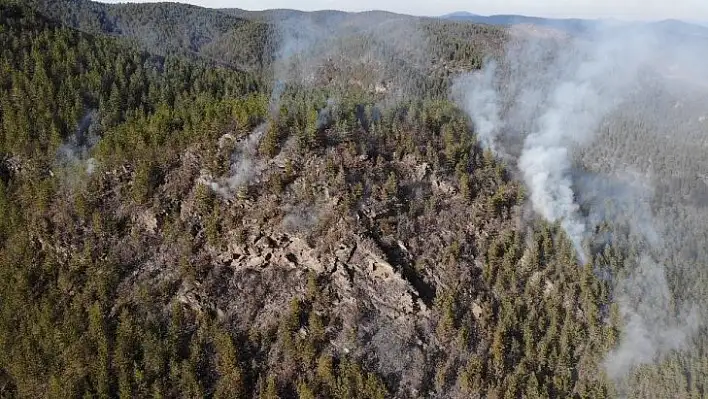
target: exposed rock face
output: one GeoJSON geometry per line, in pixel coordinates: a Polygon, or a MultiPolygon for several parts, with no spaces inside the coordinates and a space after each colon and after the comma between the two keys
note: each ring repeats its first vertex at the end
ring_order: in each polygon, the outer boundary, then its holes
{"type": "Polygon", "coordinates": [[[358,241],[342,243],[332,255],[321,254],[297,236],[282,233],[251,236],[245,244],[230,240],[225,251],[217,253],[215,257],[235,274],[245,274],[260,273],[261,275],[284,274],[306,275],[310,272],[329,280],[341,304],[352,304],[372,309],[393,320],[403,318],[415,312],[425,311],[426,307],[419,299],[420,293],[388,262],[358,241]]]}
{"type": "MultiPolygon", "coordinates": [[[[301,350],[300,338],[317,348],[317,355],[352,360],[385,379],[388,387],[400,397],[418,397],[436,383],[436,371],[443,366],[452,370],[465,362],[468,347],[486,348],[487,340],[472,327],[457,334],[441,325],[440,309],[446,310],[445,297],[459,297],[450,308],[460,314],[472,313],[464,322],[469,326],[486,325],[494,313],[494,295],[478,278],[484,267],[483,246],[505,223],[489,212],[485,201],[468,202],[460,200],[456,180],[417,155],[391,152],[390,161],[374,152],[351,150],[338,166],[340,156],[301,158],[286,145],[275,157],[257,162],[263,165],[259,180],[247,183],[243,194],[222,195],[210,184],[229,172],[213,167],[213,160],[225,160],[239,133],[227,133],[207,151],[201,143],[184,152],[166,172],[156,190],[159,201],[126,207],[117,187],[125,186],[135,171],[119,166],[101,176],[116,220],[130,229],[133,240],[116,246],[118,263],[134,262],[142,247],[152,249],[120,286],[128,301],[136,286],[160,287],[165,315],[177,304],[199,323],[214,317],[237,337],[248,342],[263,362],[259,366],[285,378],[295,379],[282,359],[301,350]],[[347,178],[364,182],[359,193],[347,178]],[[320,318],[320,329],[311,323],[310,317],[320,318]],[[443,362],[439,357],[444,350],[450,357],[443,362]],[[276,194],[278,182],[287,186],[276,194]]],[[[478,184],[474,191],[495,189],[478,184]]],[[[110,310],[115,318],[121,304],[110,310]]],[[[71,292],[74,287],[68,284],[64,291],[71,292]]]]}
{"type": "MultiPolygon", "coordinates": [[[[313,276],[321,282],[320,287],[330,299],[327,317],[331,320],[339,320],[339,328],[327,327],[332,351],[344,354],[356,349],[355,355],[365,357],[377,354],[378,368],[385,373],[398,373],[415,363],[415,368],[421,370],[425,360],[421,348],[424,340],[418,335],[422,324],[428,325],[431,316],[427,306],[421,299],[421,295],[396,267],[388,262],[369,239],[354,236],[340,243],[332,253],[324,253],[308,244],[305,239],[291,234],[264,232],[239,242],[236,238],[229,239],[223,250],[212,249],[216,265],[202,283],[183,284],[178,295],[180,302],[197,312],[208,312],[237,325],[249,325],[259,329],[269,329],[285,314],[292,298],[306,296],[308,280],[313,276]],[[352,340],[351,331],[356,331],[356,344],[352,340]]],[[[406,375],[401,384],[411,384],[409,391],[420,387],[414,386],[423,380],[420,376],[406,375]]]]}

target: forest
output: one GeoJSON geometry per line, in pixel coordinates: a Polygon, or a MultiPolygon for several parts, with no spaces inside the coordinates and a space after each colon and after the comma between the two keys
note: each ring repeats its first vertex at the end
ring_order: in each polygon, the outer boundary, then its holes
{"type": "MultiPolygon", "coordinates": [[[[381,12],[356,13],[209,9],[175,3],[107,4],[84,0],[1,0],[0,11],[0,398],[236,398],[550,398],[658,397],[701,398],[708,396],[708,331],[702,321],[708,298],[706,263],[708,172],[704,155],[706,94],[699,90],[675,92],[657,84],[644,84],[623,106],[605,114],[594,143],[573,154],[573,164],[585,167],[572,187],[605,185],[596,193],[579,189],[580,212],[593,216],[592,236],[582,243],[590,258],[582,260],[562,221],[547,220],[530,206],[534,193],[516,162],[488,146],[482,124],[455,96],[462,75],[480,72],[496,58],[504,74],[519,72],[502,60],[506,50],[532,37],[563,47],[567,35],[381,12]],[[641,258],[648,247],[665,266],[666,288],[661,292],[655,326],[680,317],[690,304],[695,325],[677,345],[663,345],[620,371],[609,364],[634,327],[625,310],[626,277],[646,273],[641,258]],[[651,173],[651,189],[633,191],[622,177],[606,178],[618,165],[651,173]],[[630,228],[646,206],[663,240],[660,245],[630,228]],[[628,192],[614,203],[601,195],[628,192]],[[586,203],[607,204],[597,215],[586,203]]],[[[534,65],[553,63],[553,55],[544,54],[534,65]]],[[[630,301],[654,300],[638,290],[630,301]]]]}

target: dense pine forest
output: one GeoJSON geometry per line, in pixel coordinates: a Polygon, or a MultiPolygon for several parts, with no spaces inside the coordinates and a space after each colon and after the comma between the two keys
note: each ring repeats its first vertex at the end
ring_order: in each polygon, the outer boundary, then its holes
{"type": "MultiPolygon", "coordinates": [[[[528,206],[529,192],[514,164],[484,145],[477,127],[452,95],[459,75],[477,70],[529,34],[563,43],[564,35],[378,12],[365,13],[217,10],[172,3],[110,5],[83,0],[0,1],[0,397],[155,398],[249,397],[268,398],[442,398],[651,397],[700,398],[708,396],[708,333],[700,322],[683,346],[656,353],[621,376],[606,365],[608,357],[631,326],[620,308],[618,280],[634,272],[641,249],[654,244],[634,238],[622,219],[597,220],[596,236],[613,238],[588,242],[592,259],[582,262],[561,224],[546,221],[528,206]]],[[[652,102],[610,114],[602,126],[597,145],[577,155],[577,162],[598,173],[616,163],[657,170],[656,191],[647,202],[667,226],[664,258],[682,266],[668,272],[667,301],[678,310],[685,301],[701,308],[708,297],[705,267],[706,188],[696,176],[707,172],[701,149],[663,134],[668,128],[704,145],[705,125],[675,123],[707,97],[698,92],[675,107],[675,94],[652,86],[652,102]],[[669,148],[646,158],[643,146],[669,148]]]]}

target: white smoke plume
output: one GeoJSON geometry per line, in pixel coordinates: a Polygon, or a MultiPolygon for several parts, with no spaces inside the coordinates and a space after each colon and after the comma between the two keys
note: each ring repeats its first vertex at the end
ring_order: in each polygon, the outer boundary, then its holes
{"type": "MultiPolygon", "coordinates": [[[[594,145],[604,120],[642,87],[642,77],[648,74],[661,75],[667,53],[686,55],[688,51],[660,51],[660,46],[666,49],[680,47],[680,43],[647,26],[601,27],[597,30],[578,38],[547,36],[512,40],[501,59],[491,62],[482,70],[459,78],[453,87],[453,96],[469,115],[482,145],[514,164],[529,190],[532,209],[548,221],[560,224],[573,244],[581,263],[589,262],[592,256],[586,244],[591,237],[596,223],[603,218],[623,217],[631,226],[632,233],[655,245],[660,244],[661,239],[649,206],[631,200],[632,188],[609,190],[599,175],[589,179],[574,163],[575,155],[594,145]],[[604,212],[605,201],[613,201],[620,209],[631,210],[626,215],[604,212]]],[[[604,362],[605,369],[611,378],[621,379],[637,366],[652,362],[671,351],[683,348],[700,323],[698,312],[690,306],[677,308],[668,285],[665,265],[646,253],[628,277],[616,282],[616,297],[625,325],[620,343],[604,362]]]]}
{"type": "Polygon", "coordinates": [[[648,257],[643,257],[630,277],[619,282],[617,288],[621,315],[625,322],[620,343],[606,358],[604,364],[606,371],[611,378],[618,380],[624,377],[637,366],[654,362],[662,355],[685,347],[689,338],[696,333],[701,323],[698,309],[694,306],[685,306],[675,314],[671,311],[675,305],[666,277],[664,267],[648,257]]]}
{"type": "Polygon", "coordinates": [[[229,175],[225,177],[215,180],[207,179],[203,179],[202,183],[207,184],[211,189],[225,198],[232,198],[238,191],[241,188],[248,184],[262,172],[264,165],[257,158],[257,152],[260,141],[266,129],[265,123],[257,128],[245,138],[238,142],[236,148],[232,154],[229,175]]]}
{"type": "Polygon", "coordinates": [[[696,305],[691,303],[677,303],[671,290],[667,275],[668,269],[661,259],[670,253],[664,242],[661,224],[653,214],[649,203],[655,193],[648,180],[636,170],[616,171],[614,175],[596,175],[585,173],[576,180],[574,185],[580,202],[584,204],[592,204],[586,220],[589,227],[606,220],[625,223],[629,229],[628,234],[636,242],[643,242],[646,247],[638,259],[630,259],[626,268],[631,271],[628,276],[616,279],[614,296],[624,323],[619,343],[608,355],[603,363],[608,376],[618,383],[620,390],[626,389],[621,381],[638,366],[660,361],[662,356],[673,351],[687,348],[691,337],[695,335],[701,325],[701,316],[696,305]],[[605,203],[604,207],[597,205],[605,203]]]}
{"type": "MultiPolygon", "coordinates": [[[[89,157],[90,150],[97,144],[100,139],[97,132],[98,126],[98,115],[96,110],[87,110],[79,122],[73,135],[70,136],[66,142],[61,145],[57,151],[56,160],[60,167],[72,169],[78,167],[84,170],[86,174],[91,175],[95,170],[97,166],[97,161],[93,158],[89,157]]],[[[67,180],[75,181],[74,173],[68,171],[67,180]]]]}
{"type": "Polygon", "coordinates": [[[602,119],[620,103],[625,92],[631,88],[635,76],[650,54],[644,36],[627,34],[619,38],[598,32],[593,38],[582,38],[567,42],[562,50],[549,49],[536,42],[521,43],[522,48],[510,48],[503,69],[508,72],[509,86],[515,93],[500,93],[500,85],[507,84],[496,81],[500,69],[494,61],[472,78],[464,78],[459,81],[457,91],[465,92],[463,105],[471,116],[483,146],[505,156],[518,151],[504,149],[504,143],[499,142],[504,129],[509,130],[520,136],[505,139],[519,140],[518,167],[529,189],[533,209],[550,222],[560,222],[573,244],[582,263],[588,260],[582,246],[587,228],[579,213],[571,180],[572,150],[590,143],[602,119]],[[519,98],[508,98],[516,93],[519,98]],[[550,52],[553,59],[546,59],[550,52]]]}
{"type": "Polygon", "coordinates": [[[457,82],[458,86],[463,88],[463,92],[460,96],[460,100],[463,104],[464,109],[468,110],[474,123],[476,133],[481,142],[484,147],[489,149],[496,153],[501,152],[496,143],[494,135],[501,125],[499,110],[500,99],[494,83],[497,72],[497,64],[491,59],[484,70],[474,73],[462,76],[457,82]]]}

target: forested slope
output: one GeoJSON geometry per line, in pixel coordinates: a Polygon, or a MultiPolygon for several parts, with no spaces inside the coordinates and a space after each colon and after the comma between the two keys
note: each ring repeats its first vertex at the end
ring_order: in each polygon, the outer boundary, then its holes
{"type": "MultiPolygon", "coordinates": [[[[202,57],[273,78],[273,64],[300,51],[312,68],[325,66],[327,61],[335,63],[338,70],[343,70],[349,64],[365,64],[369,69],[387,67],[391,69],[385,76],[374,74],[379,79],[398,79],[402,82],[413,80],[411,87],[426,86],[425,91],[414,94],[421,96],[436,83],[421,82],[422,77],[434,72],[436,76],[449,74],[448,69],[479,67],[484,56],[490,49],[499,50],[505,34],[501,28],[481,26],[381,12],[348,13],[333,11],[306,13],[290,10],[270,10],[259,12],[247,12],[236,9],[216,10],[176,3],[120,4],[106,4],[83,0],[31,0],[31,4],[45,15],[77,29],[95,34],[107,34],[122,37],[155,54],[177,54],[202,57]],[[368,61],[373,56],[375,63],[368,61]]],[[[342,80],[358,77],[347,71],[337,76],[342,80]]]]}
{"type": "MultiPolygon", "coordinates": [[[[291,57],[282,56],[282,41],[261,42],[273,26],[263,22],[246,22],[218,12],[172,4],[140,5],[157,27],[117,14],[122,7],[86,2],[42,4],[36,10],[23,5],[0,5],[1,81],[0,124],[0,397],[318,397],[341,398],[428,397],[612,397],[621,393],[601,364],[622,333],[622,318],[613,297],[614,284],[590,264],[581,265],[559,225],[542,222],[525,206],[527,195],[513,168],[483,149],[465,114],[445,97],[456,72],[479,67],[484,56],[497,53],[508,36],[498,28],[424,20],[413,25],[425,44],[422,55],[410,42],[385,42],[370,29],[333,37],[345,49],[356,49],[364,56],[353,69],[346,59],[332,62],[307,40],[291,57]],[[212,56],[230,34],[250,44],[247,60],[271,60],[248,71],[212,56]],[[203,21],[205,41],[187,32],[203,25],[161,23],[158,14],[203,21]],[[316,80],[295,72],[303,59],[310,66],[328,66],[316,80]],[[142,28],[160,32],[150,43],[132,40],[142,28]],[[413,92],[401,84],[412,76],[426,83],[413,92]]],[[[659,366],[637,372],[631,394],[642,397],[705,397],[705,355],[686,360],[678,353],[659,366]]],[[[632,248],[603,242],[595,251],[613,274],[622,273],[632,248]]],[[[314,33],[330,29],[313,22],[314,33]]],[[[394,23],[400,34],[411,32],[394,23]]]]}
{"type": "Polygon", "coordinates": [[[218,62],[227,64],[233,67],[254,71],[269,63],[273,48],[268,46],[270,36],[268,23],[247,20],[214,10],[179,3],[115,4],[107,4],[83,0],[74,1],[60,0],[32,0],[28,2],[45,15],[70,27],[93,34],[105,34],[124,38],[138,45],[151,53],[165,55],[170,54],[192,57],[206,57],[218,62]]]}

